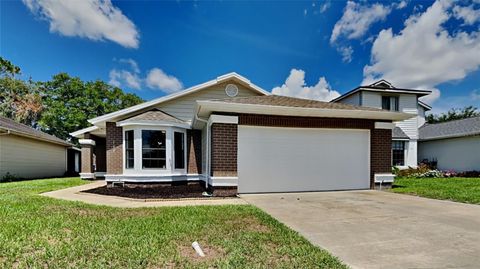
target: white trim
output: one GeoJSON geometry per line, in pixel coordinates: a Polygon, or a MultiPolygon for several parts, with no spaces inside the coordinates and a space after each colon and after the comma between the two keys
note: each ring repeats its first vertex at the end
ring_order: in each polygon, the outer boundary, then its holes
{"type": "Polygon", "coordinates": [[[415,117],[417,115],[406,113],[377,110],[336,109],[314,108],[296,107],[274,106],[268,105],[246,104],[232,103],[219,101],[201,100],[197,100],[197,103],[199,116],[204,117],[210,115],[212,112],[217,111],[237,113],[244,113],[268,115],[300,116],[315,117],[349,118],[375,119],[380,120],[387,120],[400,121],[415,117]]]}
{"type": "Polygon", "coordinates": [[[94,173],[95,177],[104,177],[106,174],[106,172],[96,172],[94,173]]]}
{"type": "Polygon", "coordinates": [[[335,103],[346,98],[347,97],[356,93],[360,91],[381,92],[386,93],[399,93],[412,94],[425,96],[431,93],[431,91],[415,90],[409,90],[393,88],[387,88],[377,89],[367,88],[370,86],[362,86],[354,89],[330,101],[330,102],[335,103]]]}
{"type": "Polygon", "coordinates": [[[375,122],[375,127],[373,128],[378,129],[388,129],[392,130],[394,129],[396,125],[394,123],[388,122],[375,122]]]}
{"type": "Polygon", "coordinates": [[[110,113],[88,120],[91,124],[97,125],[101,123],[119,116],[138,111],[165,102],[199,91],[208,87],[216,85],[221,83],[226,80],[234,78],[246,84],[250,88],[255,91],[264,95],[270,95],[271,93],[266,91],[252,83],[244,77],[234,72],[233,72],[218,77],[214,79],[201,84],[196,85],[185,90],[175,93],[159,98],[140,104],[114,112],[110,113]]]}
{"type": "Polygon", "coordinates": [[[223,187],[234,186],[238,186],[238,177],[217,177],[214,176],[210,177],[211,182],[211,186],[216,187],[223,187]]]}
{"type": "Polygon", "coordinates": [[[393,183],[394,181],[395,175],[391,173],[375,173],[374,176],[374,182],[377,183],[393,183]]]}
{"type": "Polygon", "coordinates": [[[94,140],[90,139],[80,139],[78,140],[79,144],[84,145],[90,145],[95,146],[96,144],[96,142],[94,140]]]}
{"type": "Polygon", "coordinates": [[[79,173],[80,178],[84,179],[88,179],[95,178],[95,174],[93,173],[79,173]]]}
{"type": "Polygon", "coordinates": [[[70,133],[70,135],[74,137],[78,137],[86,133],[94,131],[100,129],[98,126],[92,126],[70,133]]]}
{"type": "Polygon", "coordinates": [[[132,121],[124,120],[126,121],[117,122],[116,125],[117,127],[132,126],[156,126],[175,127],[189,129],[191,128],[189,124],[185,124],[172,122],[166,121],[154,121],[156,122],[148,121],[141,121],[143,120],[132,121]]]}
{"type": "Polygon", "coordinates": [[[208,120],[209,124],[216,123],[237,124],[238,124],[238,116],[234,116],[216,115],[211,115],[208,120]]]}
{"type": "Polygon", "coordinates": [[[140,174],[124,175],[119,175],[105,174],[105,181],[110,182],[142,182],[147,183],[145,182],[156,183],[182,181],[205,181],[203,175],[197,174],[170,175],[157,176],[155,175],[144,175],[140,174]]]}

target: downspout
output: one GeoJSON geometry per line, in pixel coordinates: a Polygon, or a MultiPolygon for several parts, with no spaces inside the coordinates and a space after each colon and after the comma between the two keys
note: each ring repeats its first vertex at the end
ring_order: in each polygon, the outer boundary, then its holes
{"type": "Polygon", "coordinates": [[[207,128],[207,132],[206,136],[207,141],[206,146],[206,165],[205,163],[206,171],[206,175],[205,186],[208,190],[208,186],[210,175],[210,168],[209,164],[210,146],[209,135],[210,131],[209,128],[209,124],[208,120],[198,117],[198,113],[200,109],[200,105],[195,114],[195,119],[197,120],[205,123],[207,128]]]}

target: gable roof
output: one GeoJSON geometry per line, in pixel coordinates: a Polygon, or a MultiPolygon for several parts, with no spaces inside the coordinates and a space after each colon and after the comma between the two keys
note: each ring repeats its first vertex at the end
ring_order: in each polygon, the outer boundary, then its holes
{"type": "Polygon", "coordinates": [[[357,87],[350,91],[330,101],[331,102],[337,102],[357,92],[362,91],[382,92],[387,93],[405,93],[414,94],[418,96],[425,96],[431,93],[431,91],[425,90],[407,89],[394,87],[391,83],[383,79],[369,85],[357,87]]]}
{"type": "Polygon", "coordinates": [[[480,135],[480,116],[475,117],[447,122],[434,124],[426,124],[419,128],[419,140],[432,140],[449,138],[469,136],[480,135]]]}
{"type": "Polygon", "coordinates": [[[409,139],[408,135],[405,134],[402,129],[398,127],[394,127],[394,129],[392,131],[392,138],[395,139],[409,139]]]}
{"type": "Polygon", "coordinates": [[[4,130],[8,133],[12,133],[21,136],[28,137],[34,139],[61,145],[66,146],[71,146],[73,145],[61,139],[43,132],[35,129],[23,124],[14,121],[8,118],[0,116],[0,130],[4,130]]]}
{"type": "Polygon", "coordinates": [[[372,119],[397,120],[404,120],[413,117],[413,114],[409,114],[389,111],[376,108],[357,106],[341,103],[333,103],[275,95],[267,95],[269,96],[242,97],[212,100],[197,100],[197,115],[204,116],[214,111],[223,112],[240,113],[261,114],[274,115],[297,116],[323,117],[346,118],[361,118],[372,119]]]}
{"type": "Polygon", "coordinates": [[[161,103],[169,101],[192,93],[197,92],[206,88],[219,84],[231,79],[235,80],[245,85],[250,88],[250,89],[263,95],[268,95],[271,93],[264,90],[256,85],[252,83],[246,78],[234,72],[233,72],[218,77],[214,79],[198,85],[196,85],[185,90],[165,96],[146,102],[104,115],[88,120],[91,123],[95,125],[100,125],[107,121],[124,115],[153,107],[161,103]]]}
{"type": "Polygon", "coordinates": [[[184,127],[189,125],[188,123],[169,114],[157,109],[153,109],[155,110],[148,111],[137,115],[119,122],[117,122],[117,126],[133,125],[138,124],[153,124],[151,123],[157,124],[161,122],[169,125],[176,126],[180,126],[184,127]]]}

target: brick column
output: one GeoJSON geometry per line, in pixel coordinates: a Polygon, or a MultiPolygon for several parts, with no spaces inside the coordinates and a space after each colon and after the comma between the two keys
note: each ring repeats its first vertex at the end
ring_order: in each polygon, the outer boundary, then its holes
{"type": "Polygon", "coordinates": [[[200,130],[187,130],[187,174],[201,174],[202,172],[202,134],[200,130]]]}
{"type": "Polygon", "coordinates": [[[123,131],[122,127],[117,127],[115,122],[106,122],[106,163],[107,161],[106,170],[107,174],[123,174],[123,154],[122,150],[123,138],[123,131]]]}
{"type": "Polygon", "coordinates": [[[94,151],[95,141],[91,139],[91,138],[90,134],[85,134],[84,139],[79,139],[79,142],[81,146],[81,168],[80,177],[84,179],[91,179],[95,178],[94,173],[95,172],[94,167],[94,151]]]}
{"type": "Polygon", "coordinates": [[[372,190],[375,186],[374,177],[375,173],[391,173],[392,167],[391,153],[392,145],[392,130],[388,129],[371,129],[371,145],[370,164],[371,168],[370,171],[370,187],[372,190]]]}
{"type": "Polygon", "coordinates": [[[211,176],[237,176],[237,124],[213,123],[211,127],[211,176]]]}

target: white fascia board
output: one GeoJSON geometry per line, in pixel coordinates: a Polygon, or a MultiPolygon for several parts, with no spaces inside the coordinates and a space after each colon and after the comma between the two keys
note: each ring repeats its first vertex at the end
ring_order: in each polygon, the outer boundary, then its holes
{"type": "Polygon", "coordinates": [[[271,94],[252,83],[247,79],[241,76],[236,73],[230,73],[218,77],[215,79],[208,81],[204,83],[193,86],[185,90],[162,97],[140,104],[114,112],[107,114],[94,118],[88,120],[91,124],[97,125],[108,120],[113,119],[120,116],[134,112],[172,100],[180,97],[186,95],[190,94],[203,89],[220,83],[228,79],[235,78],[240,80],[248,85],[249,87],[258,92],[265,95],[271,94]]]}
{"type": "Polygon", "coordinates": [[[71,136],[79,138],[79,136],[80,136],[86,133],[94,131],[99,129],[99,127],[97,126],[91,126],[86,128],[70,133],[71,136]]]}
{"type": "Polygon", "coordinates": [[[209,124],[218,123],[237,124],[238,124],[238,116],[234,116],[218,115],[211,115],[209,118],[208,122],[209,124]]]}
{"type": "Polygon", "coordinates": [[[381,111],[358,110],[336,109],[310,108],[291,107],[245,104],[231,103],[225,102],[201,100],[203,101],[197,101],[199,108],[199,116],[202,117],[209,116],[213,111],[224,112],[271,115],[294,116],[317,117],[348,118],[370,119],[400,121],[415,117],[417,115],[399,112],[381,111]]]}
{"type": "Polygon", "coordinates": [[[126,120],[126,121],[117,122],[116,125],[117,127],[132,126],[160,126],[173,127],[177,127],[186,129],[190,129],[192,127],[188,124],[185,124],[172,122],[166,121],[154,121],[156,122],[148,121],[143,121],[139,120],[135,121],[130,121],[126,120]]]}
{"type": "Polygon", "coordinates": [[[394,129],[396,125],[394,123],[388,122],[375,122],[375,129],[388,129],[392,130],[394,129]]]}
{"type": "Polygon", "coordinates": [[[80,139],[78,140],[79,144],[84,145],[90,145],[95,146],[96,144],[96,142],[94,140],[90,139],[80,139]]]}

